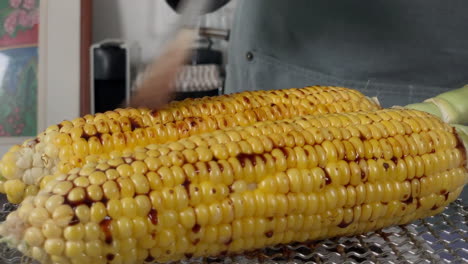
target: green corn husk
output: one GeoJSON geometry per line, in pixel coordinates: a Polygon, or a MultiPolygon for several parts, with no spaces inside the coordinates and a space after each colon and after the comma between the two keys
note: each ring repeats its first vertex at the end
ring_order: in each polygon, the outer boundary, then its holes
{"type": "Polygon", "coordinates": [[[468,84],[466,86],[437,95],[436,97],[430,98],[421,103],[410,104],[404,107],[407,108],[424,111],[432,114],[441,118],[445,122],[451,124],[468,125],[468,84]]]}

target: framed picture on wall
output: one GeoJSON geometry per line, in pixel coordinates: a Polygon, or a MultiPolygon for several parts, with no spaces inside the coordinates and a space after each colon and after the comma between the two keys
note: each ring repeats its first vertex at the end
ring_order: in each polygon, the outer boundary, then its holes
{"type": "Polygon", "coordinates": [[[38,131],[38,118],[39,114],[38,99],[39,90],[38,83],[38,75],[39,61],[38,57],[39,41],[39,12],[40,0],[5,0],[0,2],[0,144],[14,143],[21,139],[35,136],[38,131]]]}
{"type": "Polygon", "coordinates": [[[0,0],[0,160],[7,150],[16,144],[21,144],[28,139],[33,139],[50,125],[56,124],[66,119],[74,118],[86,113],[83,109],[89,109],[89,58],[88,53],[91,42],[91,0],[0,0]]]}

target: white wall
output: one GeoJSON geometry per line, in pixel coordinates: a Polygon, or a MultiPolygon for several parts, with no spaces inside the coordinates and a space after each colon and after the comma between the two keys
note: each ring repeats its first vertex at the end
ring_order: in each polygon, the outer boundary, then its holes
{"type": "Polygon", "coordinates": [[[72,0],[47,0],[47,19],[46,24],[41,25],[46,31],[41,36],[45,45],[40,44],[40,61],[42,56],[43,61],[41,77],[40,83],[44,89],[44,97],[41,102],[45,104],[45,117],[44,124],[47,126],[58,123],[66,119],[73,119],[79,116],[80,94],[80,1],[72,0]]]}
{"type": "MultiPolygon", "coordinates": [[[[79,113],[80,63],[80,1],[72,0],[41,0],[40,14],[39,61],[39,75],[38,80],[39,84],[38,99],[38,120],[39,132],[44,130],[48,126],[58,123],[66,119],[72,119],[78,117],[79,113]]],[[[14,144],[21,143],[28,138],[0,138],[0,157],[14,144]]]]}

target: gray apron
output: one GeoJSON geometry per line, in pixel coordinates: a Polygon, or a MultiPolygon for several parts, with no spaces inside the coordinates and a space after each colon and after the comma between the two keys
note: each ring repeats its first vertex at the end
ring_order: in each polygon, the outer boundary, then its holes
{"type": "Polygon", "coordinates": [[[377,96],[384,107],[414,103],[436,95],[447,90],[460,87],[468,82],[468,1],[464,0],[391,0],[356,0],[340,1],[318,0],[239,0],[236,16],[233,27],[227,67],[226,94],[247,90],[260,90],[277,89],[315,85],[336,85],[357,89],[369,96],[377,96]]]}

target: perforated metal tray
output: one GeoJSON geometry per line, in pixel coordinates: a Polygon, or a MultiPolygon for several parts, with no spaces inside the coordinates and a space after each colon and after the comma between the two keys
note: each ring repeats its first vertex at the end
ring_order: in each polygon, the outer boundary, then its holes
{"type": "MultiPolygon", "coordinates": [[[[182,263],[308,263],[435,263],[468,263],[468,202],[457,200],[446,208],[444,212],[436,216],[414,222],[408,225],[392,227],[363,235],[333,239],[307,243],[284,245],[248,253],[244,255],[216,259],[212,258],[183,261],[182,263]]],[[[23,256],[18,251],[9,249],[4,244],[0,244],[0,263],[11,264],[24,263],[35,263],[30,259],[23,256]]],[[[4,203],[0,213],[0,221],[4,220],[9,212],[17,208],[9,203],[4,203]]]]}

